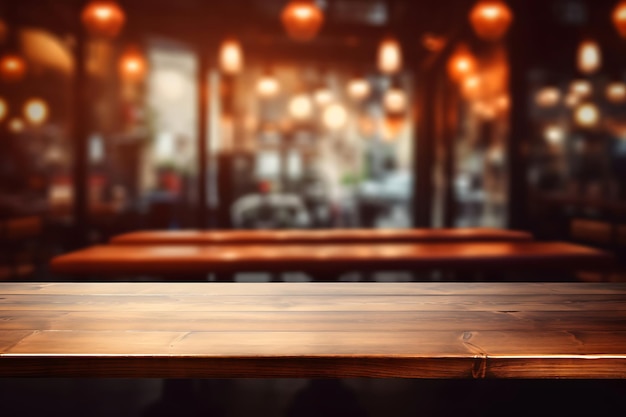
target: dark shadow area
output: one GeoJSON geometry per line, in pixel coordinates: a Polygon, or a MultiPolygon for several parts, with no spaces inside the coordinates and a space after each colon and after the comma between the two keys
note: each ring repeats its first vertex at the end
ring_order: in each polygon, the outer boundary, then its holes
{"type": "Polygon", "coordinates": [[[250,416],[295,417],[320,416],[371,417],[396,416],[444,417],[457,415],[481,417],[488,416],[622,416],[626,414],[626,404],[623,395],[626,390],[626,381],[620,380],[440,380],[374,379],[312,380],[296,379],[178,380],[165,391],[161,379],[21,379],[0,379],[0,400],[4,416],[106,416],[131,417],[174,416],[212,416],[227,417],[250,416]]]}

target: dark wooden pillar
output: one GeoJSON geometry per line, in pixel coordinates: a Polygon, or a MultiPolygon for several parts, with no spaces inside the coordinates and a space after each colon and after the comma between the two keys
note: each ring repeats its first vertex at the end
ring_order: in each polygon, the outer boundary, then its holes
{"type": "Polygon", "coordinates": [[[443,160],[444,189],[443,220],[444,227],[449,228],[454,227],[457,212],[456,208],[457,204],[454,187],[456,158],[455,153],[459,114],[459,96],[457,88],[446,78],[440,78],[441,93],[442,99],[441,118],[443,122],[441,137],[444,155],[443,160]]]}
{"type": "Polygon", "coordinates": [[[413,119],[417,125],[413,161],[415,186],[413,204],[413,226],[417,228],[426,228],[431,226],[433,189],[433,167],[435,152],[434,146],[436,133],[434,104],[436,93],[431,70],[422,70],[415,73],[415,93],[416,101],[413,107],[413,119]]]}
{"type": "MultiPolygon", "coordinates": [[[[72,136],[74,154],[72,175],[73,187],[73,245],[80,247],[88,243],[89,220],[88,211],[88,185],[89,167],[88,148],[89,122],[92,117],[90,110],[89,89],[86,62],[87,35],[79,23],[75,31],[76,39],[74,51],[73,104],[71,138],[72,136]]],[[[76,23],[81,21],[78,14],[82,11],[85,1],[79,1],[77,9],[76,23]]]]}
{"type": "MultiPolygon", "coordinates": [[[[234,177],[237,160],[242,155],[239,149],[240,144],[237,141],[237,128],[233,125],[233,136],[229,138],[230,143],[222,144],[221,148],[216,156],[217,168],[216,166],[218,206],[215,215],[217,225],[219,229],[233,229],[233,224],[231,212],[232,204],[234,202],[236,181],[234,177]]],[[[219,123],[234,123],[235,112],[234,108],[236,76],[224,73],[220,73],[220,90],[218,95],[220,103],[220,114],[218,118],[219,123]]]]}
{"type": "Polygon", "coordinates": [[[198,111],[198,201],[197,226],[201,229],[206,229],[208,225],[209,208],[208,204],[209,186],[209,177],[208,173],[210,153],[208,138],[209,96],[210,98],[209,84],[210,61],[204,48],[200,47],[198,51],[198,71],[197,75],[198,93],[198,101],[197,105],[198,111]]]}
{"type": "Polygon", "coordinates": [[[531,122],[528,107],[528,75],[532,62],[528,47],[533,46],[528,31],[530,20],[528,0],[514,0],[510,3],[516,18],[510,30],[508,42],[509,68],[510,72],[509,81],[509,88],[511,101],[510,122],[510,133],[507,145],[507,158],[509,166],[508,212],[508,227],[514,229],[529,230],[528,207],[528,197],[529,197],[527,176],[528,170],[528,157],[529,143],[531,136],[531,122]]]}

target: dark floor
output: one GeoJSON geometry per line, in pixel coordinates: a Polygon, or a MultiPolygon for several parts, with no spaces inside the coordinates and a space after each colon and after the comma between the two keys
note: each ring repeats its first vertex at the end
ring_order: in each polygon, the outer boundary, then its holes
{"type": "Polygon", "coordinates": [[[0,379],[0,408],[2,416],[40,417],[45,416],[117,417],[204,416],[228,417],[251,416],[291,417],[328,416],[354,417],[501,416],[626,416],[626,381],[534,380],[485,380],[479,381],[457,380],[361,379],[309,381],[297,379],[235,380],[185,380],[177,398],[170,401],[159,401],[162,391],[162,380],[125,379],[0,379]]]}

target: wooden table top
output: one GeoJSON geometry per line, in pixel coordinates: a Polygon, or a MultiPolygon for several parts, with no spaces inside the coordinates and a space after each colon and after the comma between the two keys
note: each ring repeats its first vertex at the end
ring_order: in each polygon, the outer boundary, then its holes
{"type": "Polygon", "coordinates": [[[379,270],[421,270],[444,269],[458,270],[551,269],[562,271],[574,271],[578,269],[600,269],[613,266],[614,258],[610,253],[584,246],[560,242],[534,242],[483,242],[436,244],[423,243],[407,244],[299,245],[293,244],[273,245],[135,245],[131,247],[122,245],[99,245],[57,256],[50,261],[50,269],[53,273],[83,275],[140,274],[175,275],[214,272],[309,272],[324,271],[341,272],[370,269],[379,270]]]}
{"type": "Polygon", "coordinates": [[[626,378],[626,284],[620,283],[217,283],[208,285],[201,283],[0,283],[0,377],[130,377],[153,378],[243,378],[318,377],[489,378],[626,378]]]}
{"type": "Polygon", "coordinates": [[[447,242],[494,241],[529,241],[533,239],[533,234],[523,231],[489,228],[459,228],[457,229],[330,229],[298,230],[214,230],[210,231],[194,230],[152,230],[132,232],[113,237],[109,242],[115,244],[224,244],[317,243],[358,243],[447,242]]]}

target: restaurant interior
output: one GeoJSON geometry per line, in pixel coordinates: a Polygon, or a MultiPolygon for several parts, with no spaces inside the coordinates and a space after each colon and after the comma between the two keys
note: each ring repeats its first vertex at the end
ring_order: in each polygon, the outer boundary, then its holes
{"type": "MultiPolygon", "coordinates": [[[[587,252],[538,254],[536,260],[518,259],[505,272],[450,273],[430,258],[426,242],[422,261],[430,270],[415,272],[409,259],[396,268],[376,253],[378,243],[362,239],[356,258],[370,257],[369,273],[349,271],[326,279],[345,282],[488,281],[518,280],[572,282],[626,282],[626,1],[614,0],[61,0],[0,0],[0,282],[100,282],[108,267],[79,273],[69,267],[54,269],[54,261],[94,247],[109,247],[113,238],[138,232],[302,232],[302,238],[331,230],[350,233],[489,230],[526,233],[534,243],[561,243],[612,258],[610,268],[596,268],[587,252]]],[[[383,379],[312,380],[300,379],[211,379],[176,381],[171,386],[160,379],[0,379],[0,408],[3,415],[182,416],[349,416],[550,415],[626,415],[623,382],[595,381],[592,389],[582,381],[552,382],[383,379]],[[485,409],[486,397],[499,399],[485,409]]],[[[314,281],[317,276],[285,266],[274,271],[256,258],[226,278],[238,282],[314,281]]],[[[164,281],[171,279],[135,266],[107,280],[164,281]]],[[[287,249],[271,254],[272,262],[298,264],[287,249]]],[[[224,278],[208,269],[191,280],[218,281],[224,278]]],[[[466,252],[482,257],[480,243],[464,242],[466,252]]],[[[328,262],[342,263],[343,249],[326,243],[337,251],[328,262]]],[[[0,305],[0,321],[12,319],[0,305]]],[[[123,249],[132,257],[135,249],[130,244],[123,249]]]]}

